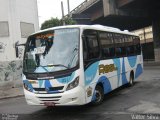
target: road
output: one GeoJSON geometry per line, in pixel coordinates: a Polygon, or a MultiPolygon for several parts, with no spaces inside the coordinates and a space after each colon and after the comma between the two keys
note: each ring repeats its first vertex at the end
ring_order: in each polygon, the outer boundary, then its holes
{"type": "Polygon", "coordinates": [[[83,120],[97,120],[95,119],[102,120],[130,120],[137,117],[143,118],[147,120],[153,118],[151,119],[156,119],[160,120],[160,116],[155,115],[160,113],[160,66],[156,66],[152,67],[150,66],[146,67],[145,68],[143,75],[136,81],[134,86],[132,87],[128,87],[124,86],[120,88],[105,96],[105,100],[104,100],[103,104],[102,104],[98,106],[87,105],[74,107],[60,107],[48,108],[40,106],[28,106],[25,101],[24,97],[14,98],[1,100],[0,103],[0,113],[4,113],[0,115],[0,119],[4,119],[6,117],[16,117],[20,120],[83,120]],[[145,114],[145,116],[141,115],[139,114],[145,114]],[[15,115],[16,116],[11,116],[11,115],[15,115]]]}

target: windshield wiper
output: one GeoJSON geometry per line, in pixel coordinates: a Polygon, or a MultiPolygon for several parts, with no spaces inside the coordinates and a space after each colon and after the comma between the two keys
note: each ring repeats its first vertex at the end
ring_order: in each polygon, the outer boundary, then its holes
{"type": "Polygon", "coordinates": [[[48,67],[46,66],[42,66],[40,65],[35,67],[41,67],[47,72],[49,71],[44,67],[48,67]]]}
{"type": "Polygon", "coordinates": [[[52,65],[40,66],[42,65],[36,67],[41,67],[45,69],[46,70],[45,66],[46,67],[54,67],[52,66],[56,67],[61,66],[67,68],[68,69],[70,68],[62,64],[58,64],[54,65],[50,64],[52,65]]]}
{"type": "Polygon", "coordinates": [[[56,67],[61,66],[67,68],[68,69],[70,68],[62,64],[57,64],[55,65],[47,65],[47,67],[52,67],[52,66],[56,67]]]}

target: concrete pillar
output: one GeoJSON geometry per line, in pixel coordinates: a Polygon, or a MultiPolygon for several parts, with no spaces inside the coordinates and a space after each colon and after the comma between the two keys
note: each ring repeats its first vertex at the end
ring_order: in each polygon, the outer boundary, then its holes
{"type": "Polygon", "coordinates": [[[154,47],[155,57],[155,61],[160,61],[160,19],[154,19],[152,22],[152,30],[153,28],[152,32],[153,30],[153,35],[154,47]]]}

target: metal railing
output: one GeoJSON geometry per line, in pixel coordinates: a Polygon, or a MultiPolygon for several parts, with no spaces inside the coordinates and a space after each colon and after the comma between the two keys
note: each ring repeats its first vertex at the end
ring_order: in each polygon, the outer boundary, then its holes
{"type": "Polygon", "coordinates": [[[86,0],[78,6],[69,13],[71,14],[75,14],[83,12],[85,10],[91,6],[101,0],[86,0]]]}

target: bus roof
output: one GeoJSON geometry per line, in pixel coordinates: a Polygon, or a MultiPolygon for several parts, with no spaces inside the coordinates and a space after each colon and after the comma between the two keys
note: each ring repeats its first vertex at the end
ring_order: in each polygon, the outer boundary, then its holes
{"type": "Polygon", "coordinates": [[[41,30],[37,32],[32,34],[33,36],[35,34],[44,32],[57,29],[66,28],[74,28],[89,29],[98,30],[103,31],[117,33],[129,35],[139,36],[137,34],[129,32],[128,30],[121,31],[121,30],[117,28],[111,27],[100,25],[96,25],[98,24],[94,25],[73,25],[59,26],[50,28],[43,30],[41,30]]]}

